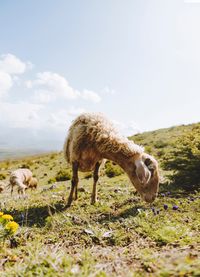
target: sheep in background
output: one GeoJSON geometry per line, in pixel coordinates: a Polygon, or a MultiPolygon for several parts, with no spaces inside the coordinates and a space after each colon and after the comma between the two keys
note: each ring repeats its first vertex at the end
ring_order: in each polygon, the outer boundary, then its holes
{"type": "Polygon", "coordinates": [[[33,174],[32,173],[29,169],[21,168],[16,170],[12,172],[11,172],[10,176],[9,185],[11,188],[11,194],[12,196],[14,186],[17,186],[18,188],[18,194],[23,194],[21,195],[25,196],[25,190],[30,187],[37,187],[36,181],[37,182],[36,178],[33,178],[33,174]]]}
{"type": "Polygon", "coordinates": [[[103,159],[111,160],[117,164],[126,172],[134,186],[141,196],[146,202],[153,202],[157,196],[159,185],[159,174],[157,161],[151,156],[145,153],[143,148],[135,144],[135,143],[120,135],[111,122],[105,118],[101,113],[84,113],[74,120],[69,130],[64,146],[64,152],[65,158],[72,166],[72,176],[71,189],[67,205],[70,206],[72,202],[74,194],[75,192],[75,200],[77,199],[78,179],[78,170],[79,170],[84,172],[94,170],[93,177],[94,181],[91,199],[91,204],[95,204],[97,196],[96,187],[99,176],[98,175],[98,170],[103,159]]]}

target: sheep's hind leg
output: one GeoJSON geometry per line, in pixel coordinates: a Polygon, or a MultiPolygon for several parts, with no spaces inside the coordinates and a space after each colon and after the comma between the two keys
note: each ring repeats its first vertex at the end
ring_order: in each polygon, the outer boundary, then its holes
{"type": "Polygon", "coordinates": [[[70,207],[73,200],[74,190],[76,194],[75,196],[77,196],[77,192],[78,180],[79,182],[78,177],[78,162],[73,162],[72,165],[72,175],[71,188],[70,193],[67,204],[67,207],[70,207]]]}
{"type": "Polygon", "coordinates": [[[92,193],[91,198],[91,204],[95,204],[95,203],[97,200],[97,188],[96,186],[99,178],[98,171],[99,173],[99,168],[101,163],[99,162],[97,162],[95,166],[94,172],[93,175],[93,180],[94,180],[92,193]]]}
{"type": "Polygon", "coordinates": [[[78,183],[77,181],[75,188],[74,200],[77,200],[78,198],[78,183]]]}

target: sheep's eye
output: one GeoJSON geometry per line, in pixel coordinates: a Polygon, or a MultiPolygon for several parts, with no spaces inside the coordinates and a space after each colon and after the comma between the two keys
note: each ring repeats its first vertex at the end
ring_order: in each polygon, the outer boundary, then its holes
{"type": "Polygon", "coordinates": [[[145,158],[144,164],[148,167],[152,162],[148,157],[146,160],[145,158]]]}

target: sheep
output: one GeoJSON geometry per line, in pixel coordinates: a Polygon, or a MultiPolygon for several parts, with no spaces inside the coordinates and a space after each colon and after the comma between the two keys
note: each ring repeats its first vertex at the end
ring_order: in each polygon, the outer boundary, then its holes
{"type": "Polygon", "coordinates": [[[119,165],[126,173],[143,200],[150,203],[154,201],[158,193],[159,185],[159,178],[158,163],[153,157],[148,154],[144,153],[144,149],[119,133],[112,123],[101,113],[83,113],[76,118],[69,129],[67,137],[64,144],[64,156],[67,162],[72,165],[72,173],[71,188],[67,203],[67,207],[69,207],[73,200],[73,195],[75,200],[77,199],[78,181],[78,170],[84,172],[89,171],[93,171],[93,187],[91,197],[91,204],[95,203],[97,199],[97,182],[99,178],[98,174],[99,168],[103,160],[106,159],[110,160],[119,165]]]}
{"type": "Polygon", "coordinates": [[[11,171],[9,182],[9,187],[11,187],[11,196],[13,192],[13,187],[16,185],[18,188],[18,194],[22,193],[21,194],[25,197],[25,190],[30,187],[30,188],[37,187],[37,180],[35,177],[34,179],[32,173],[29,169],[23,168],[21,168],[16,170],[12,172],[11,171]]]}

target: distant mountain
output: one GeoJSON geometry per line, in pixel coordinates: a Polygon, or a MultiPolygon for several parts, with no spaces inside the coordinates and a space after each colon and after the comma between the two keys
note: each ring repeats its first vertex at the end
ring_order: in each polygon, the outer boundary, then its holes
{"type": "Polygon", "coordinates": [[[63,146],[64,141],[64,137],[62,134],[59,138],[59,134],[56,134],[42,130],[36,133],[29,129],[19,128],[1,128],[0,139],[0,160],[9,158],[18,157],[46,152],[55,151],[61,150],[63,146]]]}

